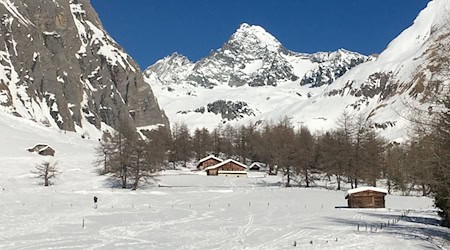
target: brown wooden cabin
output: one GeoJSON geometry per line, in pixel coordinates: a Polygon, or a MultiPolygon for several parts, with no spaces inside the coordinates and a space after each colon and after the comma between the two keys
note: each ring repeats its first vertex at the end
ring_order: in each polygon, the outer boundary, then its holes
{"type": "Polygon", "coordinates": [[[241,163],[231,159],[227,160],[212,166],[210,166],[204,169],[207,173],[207,175],[224,175],[229,176],[227,175],[239,177],[238,176],[246,175],[247,166],[241,163]]]}
{"type": "Polygon", "coordinates": [[[199,161],[197,165],[197,169],[199,170],[203,170],[208,167],[211,166],[215,165],[224,161],[212,155],[211,155],[199,160],[199,161]]]}
{"type": "Polygon", "coordinates": [[[346,197],[345,197],[348,201],[348,208],[385,208],[385,197],[387,193],[387,190],[379,188],[371,187],[361,187],[349,190],[348,191],[346,197]]]}

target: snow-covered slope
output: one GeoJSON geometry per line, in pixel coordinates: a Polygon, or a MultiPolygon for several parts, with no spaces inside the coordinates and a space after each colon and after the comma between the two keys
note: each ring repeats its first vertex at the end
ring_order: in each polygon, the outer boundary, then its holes
{"type": "Polygon", "coordinates": [[[360,113],[373,120],[379,128],[385,129],[384,135],[392,139],[405,136],[409,122],[404,118],[409,118],[411,107],[421,106],[425,109],[438,105],[437,101],[444,96],[450,94],[449,90],[450,42],[450,0],[434,0],[420,13],[412,25],[389,44],[386,50],[382,52],[376,60],[372,60],[352,69],[328,87],[321,97],[317,99],[315,105],[320,106],[327,105],[334,100],[337,110],[345,109],[356,114],[360,113]]]}
{"type": "Polygon", "coordinates": [[[424,249],[448,249],[448,229],[437,226],[438,219],[430,198],[389,195],[385,198],[387,209],[336,209],[335,206],[346,206],[345,192],[311,188],[284,188],[279,186],[280,176],[238,178],[214,177],[181,171],[167,171],[153,180],[153,184],[134,191],[112,188],[107,176],[100,176],[93,165],[96,140],[82,139],[79,134],[41,126],[29,120],[0,113],[0,175],[2,179],[0,187],[0,249],[236,249],[290,249],[296,241],[297,248],[312,249],[348,249],[349,244],[357,249],[424,249]],[[37,143],[47,143],[56,150],[59,173],[50,187],[43,187],[40,179],[30,172],[36,164],[49,159],[25,150],[37,143]],[[98,196],[98,209],[93,208],[93,196],[98,196]],[[381,222],[387,224],[389,219],[391,226],[380,229],[381,222]],[[403,218],[393,226],[393,219],[403,218]],[[407,217],[400,216],[408,212],[407,217]],[[360,231],[356,230],[359,223],[360,231]]]}
{"type": "Polygon", "coordinates": [[[321,52],[314,54],[303,54],[290,51],[283,47],[279,41],[261,27],[243,23],[239,28],[219,50],[213,52],[207,57],[195,63],[190,62],[187,58],[176,53],[157,62],[148,68],[144,73],[147,82],[152,86],[159,101],[172,123],[182,121],[187,122],[191,128],[198,127],[212,128],[223,122],[238,123],[270,119],[277,120],[281,117],[292,115],[287,111],[273,113],[277,109],[296,104],[300,104],[321,93],[325,87],[353,67],[368,60],[368,57],[342,49],[335,52],[321,52]]]}
{"type": "Polygon", "coordinates": [[[433,105],[438,96],[448,94],[448,85],[449,51],[449,0],[433,0],[419,15],[412,26],[403,32],[377,57],[366,57],[346,50],[308,55],[289,51],[261,27],[243,24],[224,46],[207,57],[194,64],[190,62],[181,67],[170,66],[174,56],[160,60],[144,72],[147,81],[153,88],[161,106],[166,112],[171,122],[186,122],[191,128],[200,127],[215,128],[219,123],[244,124],[270,120],[277,121],[284,117],[290,117],[294,126],[306,125],[313,130],[325,130],[335,128],[337,117],[345,111],[355,116],[362,115],[372,120],[384,136],[391,140],[403,139],[406,134],[408,111],[405,107],[420,104],[427,106],[433,105]]]}

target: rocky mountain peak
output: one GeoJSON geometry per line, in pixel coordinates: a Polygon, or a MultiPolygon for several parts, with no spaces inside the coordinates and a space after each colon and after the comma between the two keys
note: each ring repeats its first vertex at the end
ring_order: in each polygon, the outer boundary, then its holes
{"type": "Polygon", "coordinates": [[[176,52],[173,53],[173,54],[162,59],[157,61],[157,62],[148,68],[144,71],[144,75],[148,78],[155,77],[160,81],[166,84],[178,84],[182,82],[182,79],[186,78],[190,73],[195,64],[186,57],[176,52]]]}
{"type": "Polygon", "coordinates": [[[255,25],[250,25],[244,22],[231,37],[228,42],[224,46],[225,48],[232,47],[229,49],[248,50],[252,51],[259,50],[265,50],[273,52],[279,51],[282,46],[280,42],[272,35],[263,28],[259,26],[255,25]]]}
{"type": "Polygon", "coordinates": [[[372,58],[361,54],[343,49],[339,49],[339,50],[331,52],[320,52],[312,54],[309,57],[311,61],[319,65],[305,74],[301,80],[300,85],[309,85],[313,87],[316,87],[324,85],[330,85],[334,81],[343,75],[349,70],[354,67],[371,59],[372,58]]]}

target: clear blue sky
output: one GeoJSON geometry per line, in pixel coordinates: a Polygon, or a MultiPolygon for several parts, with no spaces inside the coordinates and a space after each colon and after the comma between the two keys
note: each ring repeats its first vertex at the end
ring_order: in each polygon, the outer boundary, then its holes
{"type": "Polygon", "coordinates": [[[243,22],[261,26],[278,39],[287,49],[298,52],[312,53],[319,51],[331,51],[343,48],[365,54],[380,53],[401,31],[410,26],[419,12],[425,7],[429,0],[229,0],[225,1],[213,0],[90,0],[98,13],[105,28],[110,34],[137,62],[143,70],[158,60],[175,52],[185,55],[192,61],[196,61],[208,55],[210,51],[220,48],[243,22]]]}

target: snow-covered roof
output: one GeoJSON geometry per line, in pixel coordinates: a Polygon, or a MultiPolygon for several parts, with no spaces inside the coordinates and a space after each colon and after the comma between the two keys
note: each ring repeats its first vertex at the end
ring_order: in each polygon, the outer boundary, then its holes
{"type": "Polygon", "coordinates": [[[245,168],[246,169],[247,169],[249,168],[245,165],[232,159],[229,159],[227,160],[212,166],[210,166],[204,169],[206,172],[206,170],[215,169],[220,167],[228,163],[232,162],[236,164],[245,168]]]}
{"type": "Polygon", "coordinates": [[[214,156],[215,155],[210,155],[208,156],[203,158],[198,161],[198,165],[199,164],[210,159],[214,159],[220,162],[224,161],[223,160],[214,156]]]}
{"type": "Polygon", "coordinates": [[[252,166],[264,167],[266,164],[259,162],[254,162],[250,165],[250,169],[252,166]]]}
{"type": "Polygon", "coordinates": [[[349,195],[355,193],[366,191],[372,191],[379,192],[387,194],[389,192],[386,189],[374,187],[361,187],[357,188],[351,189],[347,191],[347,195],[349,195]]]}

